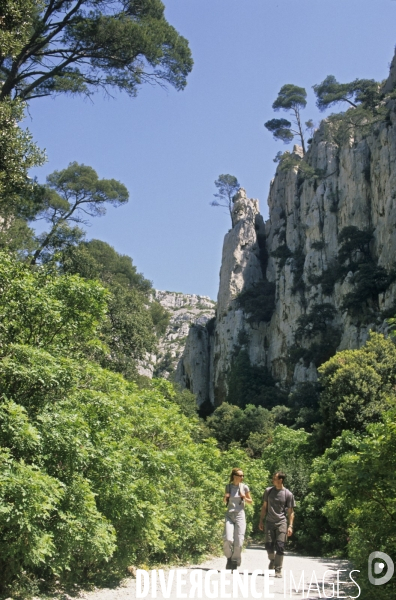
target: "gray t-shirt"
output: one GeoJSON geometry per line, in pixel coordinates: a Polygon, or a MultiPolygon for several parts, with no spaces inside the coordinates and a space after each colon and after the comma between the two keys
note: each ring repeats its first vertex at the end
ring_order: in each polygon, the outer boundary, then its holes
{"type": "Polygon", "coordinates": [[[266,488],[263,498],[263,502],[267,502],[267,514],[266,518],[268,522],[276,523],[282,521],[286,521],[287,508],[295,508],[295,502],[293,494],[285,488],[277,490],[275,486],[266,488]]]}
{"type": "MultiPolygon", "coordinates": [[[[239,485],[227,484],[225,492],[230,494],[230,496],[227,507],[227,512],[238,512],[244,509],[244,504],[241,500],[240,490],[239,489],[239,485]]],[[[243,486],[245,496],[248,491],[249,493],[249,488],[246,484],[242,484],[243,486]]]]}

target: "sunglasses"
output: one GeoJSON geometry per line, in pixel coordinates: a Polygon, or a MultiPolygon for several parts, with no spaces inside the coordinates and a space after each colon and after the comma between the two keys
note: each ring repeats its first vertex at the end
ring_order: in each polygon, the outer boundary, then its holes
{"type": "Polygon", "coordinates": [[[242,474],[237,474],[234,476],[241,477],[243,478],[245,476],[242,474]]]}

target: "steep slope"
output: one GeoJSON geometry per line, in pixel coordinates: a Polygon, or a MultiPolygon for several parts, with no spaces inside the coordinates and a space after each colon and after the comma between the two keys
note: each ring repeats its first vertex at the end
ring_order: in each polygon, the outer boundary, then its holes
{"type": "Polygon", "coordinates": [[[215,316],[216,303],[207,296],[155,290],[155,299],[170,312],[170,321],[165,333],[159,340],[157,353],[149,356],[138,368],[141,375],[167,378],[174,372],[183,353],[191,326],[204,325],[215,316]]]}
{"type": "Polygon", "coordinates": [[[293,152],[285,154],[271,183],[268,201],[270,219],[263,225],[256,200],[249,200],[242,189],[234,201],[233,229],[225,236],[215,328],[212,332],[206,332],[205,344],[197,344],[196,334],[192,332],[187,340],[186,349],[177,370],[178,380],[199,395],[200,402],[210,400],[215,406],[226,400],[234,361],[241,349],[248,353],[251,364],[267,368],[285,388],[302,381],[314,381],[317,376],[317,367],[339,349],[358,348],[366,341],[370,330],[386,328],[386,318],[396,313],[396,123],[395,100],[389,99],[375,118],[362,120],[359,124],[346,130],[345,119],[337,122],[325,120],[315,134],[310,148],[303,160],[301,148],[295,146],[293,152]],[[204,360],[206,377],[196,373],[201,367],[200,360],[204,360]]]}

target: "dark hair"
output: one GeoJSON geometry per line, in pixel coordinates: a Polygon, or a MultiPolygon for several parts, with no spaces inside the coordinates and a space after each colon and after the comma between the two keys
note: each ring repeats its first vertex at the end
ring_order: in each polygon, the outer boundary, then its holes
{"type": "Polygon", "coordinates": [[[276,471],[274,474],[274,476],[277,476],[277,478],[282,480],[282,484],[283,484],[285,477],[286,479],[286,474],[284,472],[280,471],[276,471]]]}
{"type": "Polygon", "coordinates": [[[242,471],[243,473],[243,469],[239,468],[235,467],[237,468],[233,468],[230,475],[230,478],[229,482],[232,483],[233,481],[234,476],[236,475],[238,471],[242,471]]]}

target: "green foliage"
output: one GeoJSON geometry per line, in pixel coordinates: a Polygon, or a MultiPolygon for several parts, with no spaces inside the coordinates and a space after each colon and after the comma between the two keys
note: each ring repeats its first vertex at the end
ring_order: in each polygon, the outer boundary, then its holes
{"type": "MultiPolygon", "coordinates": [[[[344,431],[342,435],[333,440],[331,447],[326,450],[323,455],[315,458],[311,464],[311,474],[307,492],[302,499],[298,508],[298,519],[299,525],[295,532],[295,539],[297,548],[306,552],[310,555],[332,555],[345,556],[348,539],[348,533],[344,517],[343,510],[339,512],[338,519],[330,522],[325,513],[326,503],[332,499],[331,489],[336,479],[336,465],[340,456],[357,448],[359,441],[357,436],[348,431],[344,431]]],[[[357,493],[354,504],[358,505],[361,496],[357,493]]]]}
{"type": "Polygon", "coordinates": [[[393,408],[385,413],[380,423],[369,425],[366,436],[359,440],[354,451],[345,453],[338,457],[334,466],[334,478],[331,488],[332,498],[327,503],[323,511],[332,526],[339,526],[341,519],[348,532],[348,557],[361,573],[359,581],[363,597],[369,599],[390,600],[395,597],[396,585],[393,578],[386,584],[375,588],[369,583],[367,575],[367,559],[370,553],[379,550],[394,558],[396,550],[396,479],[395,475],[396,469],[396,415],[393,401],[393,408]]]}
{"type": "Polygon", "coordinates": [[[247,316],[247,322],[251,323],[268,322],[271,320],[275,307],[275,283],[264,280],[256,284],[252,287],[241,292],[236,299],[237,305],[243,309],[247,316]]]}
{"type": "Polygon", "coordinates": [[[140,85],[145,82],[157,82],[161,85],[168,83],[179,90],[184,88],[193,63],[187,41],[164,18],[164,6],[160,0],[132,0],[124,4],[112,1],[97,0],[94,11],[87,0],[61,0],[55,3],[48,0],[37,2],[29,0],[7,0],[5,26],[1,41],[5,42],[0,59],[1,99],[11,96],[27,99],[62,93],[92,95],[98,88],[107,91],[117,89],[125,91],[131,96],[135,96],[140,85]],[[54,22],[59,25],[54,29],[54,22]]]}
{"type": "Polygon", "coordinates": [[[297,384],[293,389],[288,398],[288,405],[289,411],[287,415],[287,423],[293,428],[304,428],[305,431],[312,432],[313,426],[320,421],[319,408],[320,388],[318,384],[313,382],[303,382],[297,384]]]}
{"type": "Polygon", "coordinates": [[[370,423],[378,421],[381,414],[388,405],[386,399],[392,392],[396,383],[396,347],[393,341],[379,334],[371,333],[370,339],[360,350],[348,350],[338,353],[319,369],[323,389],[320,402],[320,410],[323,424],[318,429],[317,438],[326,446],[345,429],[357,432],[364,431],[365,427],[370,423]]]}
{"type": "MultiPolygon", "coordinates": [[[[268,130],[272,132],[275,139],[279,139],[286,143],[291,142],[295,136],[299,136],[304,154],[305,152],[304,136],[301,123],[300,115],[300,111],[306,107],[306,98],[307,94],[305,89],[291,84],[285,84],[280,90],[277,98],[271,107],[276,111],[281,109],[290,112],[294,116],[296,129],[292,129],[292,123],[285,119],[274,119],[267,121],[264,125],[268,130]]],[[[312,122],[307,122],[308,129],[312,126],[312,122]]]]}
{"type": "Polygon", "coordinates": [[[279,404],[285,404],[286,398],[285,393],[275,385],[275,381],[266,367],[261,367],[251,364],[249,356],[246,350],[240,350],[233,360],[228,378],[228,388],[227,403],[244,408],[249,404],[270,408],[279,404]]]}
{"type": "Polygon", "coordinates": [[[324,249],[325,245],[326,244],[322,241],[314,241],[312,242],[311,243],[311,248],[319,251],[323,249],[324,249]]]}
{"type": "Polygon", "coordinates": [[[349,226],[342,229],[338,237],[340,246],[337,259],[332,261],[320,276],[309,275],[309,282],[315,285],[320,284],[324,294],[329,295],[333,293],[335,283],[345,277],[350,270],[353,274],[349,281],[354,285],[354,289],[345,295],[341,308],[348,311],[352,316],[369,319],[374,317],[378,310],[378,294],[383,293],[395,279],[395,272],[389,272],[381,266],[377,265],[371,253],[371,244],[373,237],[372,230],[360,230],[355,226],[349,226]]]}
{"type": "Polygon", "coordinates": [[[330,303],[316,304],[309,312],[299,317],[297,321],[297,328],[295,334],[296,344],[290,348],[288,358],[289,365],[293,368],[297,362],[302,358],[308,366],[312,361],[317,367],[334,355],[341,340],[341,333],[339,328],[332,324],[337,313],[336,309],[330,303]]]}
{"type": "Polygon", "coordinates": [[[380,94],[381,85],[374,80],[360,79],[356,79],[350,83],[340,84],[333,75],[329,75],[319,84],[313,86],[317,99],[317,106],[322,111],[340,102],[346,102],[357,109],[357,104],[362,103],[365,108],[378,104],[381,98],[381,92],[380,94]]]}
{"type": "Polygon", "coordinates": [[[378,312],[378,295],[386,290],[394,279],[395,273],[389,273],[382,267],[377,265],[371,254],[370,245],[373,238],[373,234],[372,230],[363,231],[354,226],[350,226],[343,229],[338,237],[340,245],[338,256],[339,262],[342,265],[347,262],[346,266],[340,266],[338,270],[338,277],[344,276],[347,271],[352,271],[353,275],[350,281],[354,284],[354,288],[351,292],[347,293],[343,300],[342,309],[347,311],[354,316],[362,316],[366,310],[367,304],[369,309],[373,309],[378,312]]]}
{"type": "Polygon", "coordinates": [[[337,311],[333,305],[328,303],[324,303],[322,304],[317,304],[307,313],[299,317],[297,321],[298,326],[296,330],[296,339],[300,339],[304,337],[308,339],[311,339],[315,337],[319,334],[325,333],[329,325],[334,319],[337,313],[337,311]]]}
{"type": "MultiPolygon", "coordinates": [[[[221,538],[223,508],[220,497],[231,468],[237,464],[246,470],[247,480],[258,495],[262,494],[263,463],[253,464],[244,451],[235,447],[222,454],[211,440],[205,440],[207,432],[196,415],[195,397],[187,391],[176,389],[167,381],[150,382],[143,389],[85,359],[84,354],[101,344],[98,339],[106,308],[107,292],[99,283],[85,280],[76,275],[60,275],[44,267],[33,269],[3,254],[0,271],[2,340],[0,370],[0,566],[2,573],[0,594],[24,598],[58,582],[62,585],[105,581],[123,575],[128,565],[195,560],[203,553],[217,551],[221,538]],[[219,495],[208,494],[208,482],[219,495]]],[[[248,510],[249,531],[255,514],[248,510]]],[[[143,295],[139,290],[124,287],[129,292],[143,295]]]]}
{"type": "Polygon", "coordinates": [[[38,4],[37,0],[6,0],[2,5],[1,9],[2,17],[2,26],[0,30],[0,45],[2,57],[11,56],[14,58],[19,54],[22,48],[26,43],[29,37],[31,24],[36,12],[38,4]]]}
{"type": "Polygon", "coordinates": [[[288,244],[283,244],[279,246],[275,250],[271,252],[271,256],[275,258],[279,259],[278,266],[278,271],[282,270],[286,263],[287,259],[293,256],[292,252],[287,245],[288,244]]]}
{"type": "Polygon", "coordinates": [[[272,119],[266,122],[264,125],[273,135],[275,139],[281,140],[285,143],[290,143],[294,138],[294,134],[291,129],[292,123],[286,119],[282,118],[283,119],[272,119]]]}
{"type": "Polygon", "coordinates": [[[279,171],[287,171],[293,169],[297,171],[298,175],[298,184],[301,185],[306,180],[310,182],[315,182],[323,178],[324,174],[321,169],[312,167],[307,161],[305,157],[302,157],[296,153],[291,153],[287,151],[278,157],[277,162],[279,162],[279,171]]]}
{"type": "Polygon", "coordinates": [[[214,182],[219,192],[213,195],[219,200],[213,200],[210,204],[215,207],[220,206],[226,208],[229,212],[232,223],[232,216],[233,200],[235,195],[241,187],[236,177],[229,174],[223,174],[218,177],[218,179],[214,182]]]}
{"type": "Polygon", "coordinates": [[[311,458],[311,452],[310,435],[302,429],[293,430],[283,425],[278,425],[273,432],[271,443],[266,446],[262,455],[262,459],[271,473],[281,470],[287,474],[286,486],[293,490],[296,500],[299,501],[306,495],[310,474],[311,458]]]}
{"type": "Polygon", "coordinates": [[[47,268],[41,267],[32,272],[26,264],[20,263],[6,254],[0,253],[0,287],[2,291],[0,299],[0,353],[4,356],[10,343],[29,344],[56,352],[72,351],[77,352],[88,349],[95,339],[100,321],[105,317],[107,292],[99,283],[92,281],[84,281],[80,277],[72,275],[58,277],[47,268]]]}
{"type": "Polygon", "coordinates": [[[128,379],[136,379],[136,361],[144,358],[146,353],[155,351],[157,339],[165,331],[169,321],[170,315],[159,303],[150,299],[151,282],[138,273],[130,257],[118,254],[110,245],[99,240],[90,240],[75,247],[71,246],[60,254],[61,272],[78,273],[87,278],[99,278],[109,291],[108,306],[108,319],[102,322],[100,334],[109,351],[104,353],[98,352],[91,355],[104,367],[123,374],[128,379]]]}
{"type": "Polygon", "coordinates": [[[63,263],[65,272],[77,273],[88,279],[99,278],[105,282],[115,282],[121,285],[139,290],[146,294],[151,293],[151,282],[138,272],[132,260],[129,256],[117,253],[114,248],[107,243],[100,240],[93,239],[88,242],[82,242],[75,248],[69,249],[67,253],[61,257],[61,263],[63,263]]]}
{"type": "Polygon", "coordinates": [[[143,359],[146,353],[155,352],[157,340],[154,324],[151,315],[151,310],[144,295],[137,290],[128,288],[117,283],[113,282],[110,288],[111,294],[108,300],[108,319],[101,324],[101,337],[109,349],[108,353],[98,359],[102,366],[123,374],[127,378],[134,378],[136,360],[143,359]]]}
{"type": "Polygon", "coordinates": [[[249,442],[253,434],[259,434],[262,443],[264,439],[268,444],[271,439],[273,430],[275,425],[275,417],[269,410],[260,406],[256,406],[249,404],[243,409],[238,406],[225,402],[216,408],[213,414],[207,418],[206,423],[210,433],[217,441],[220,449],[226,450],[233,444],[237,442],[244,446],[249,446],[249,442]]]}
{"type": "Polygon", "coordinates": [[[170,320],[170,314],[158,301],[153,301],[150,305],[150,312],[157,336],[161,336],[164,335],[169,324],[170,320]]]}
{"type": "MultiPolygon", "coordinates": [[[[11,452],[19,443],[18,454],[22,443],[14,438],[25,431],[24,458],[30,462],[29,445],[35,444],[34,462],[38,466],[25,467],[29,472],[20,477],[32,480],[31,469],[38,469],[40,495],[25,519],[35,533],[38,528],[47,545],[39,538],[35,549],[33,543],[23,553],[16,545],[23,536],[13,522],[23,508],[16,491],[5,490],[9,508],[0,527],[3,539],[8,543],[8,553],[14,553],[14,569],[27,569],[39,576],[78,579],[92,576],[113,554],[113,569],[156,557],[167,560],[183,555],[198,553],[207,547],[206,531],[212,527],[212,536],[221,513],[209,508],[202,486],[206,486],[207,476],[213,479],[208,462],[219,458],[210,445],[195,447],[191,435],[197,425],[182,417],[176,404],[165,400],[158,392],[146,390],[139,393],[116,376],[85,363],[53,358],[42,351],[15,347],[13,363],[2,363],[2,393],[12,394],[13,402],[27,410],[29,421],[24,421],[12,405],[14,427],[10,428],[10,417],[2,422],[3,440],[11,452]],[[68,391],[59,394],[56,403],[52,399],[52,389],[61,373],[70,377],[68,391]],[[181,510],[186,518],[176,522],[174,516],[181,510]],[[162,500],[166,501],[169,509],[164,520],[162,500]],[[31,358],[25,369],[18,359],[31,358]],[[47,524],[42,515],[49,503],[47,524]],[[48,391],[47,395],[38,393],[38,387],[48,391]],[[34,562],[32,557],[41,551],[41,556],[34,562]],[[51,498],[58,489],[58,495],[52,503],[51,498]],[[32,519],[39,519],[36,528],[32,519]],[[180,526],[187,528],[182,534],[180,526]],[[190,493],[194,487],[195,498],[190,493]]],[[[10,402],[6,401],[3,411],[10,413],[10,402]]],[[[15,466],[23,468],[22,461],[15,466]]]]}
{"type": "Polygon", "coordinates": [[[28,226],[26,220],[10,214],[5,219],[6,226],[0,229],[0,250],[9,250],[7,251],[18,253],[21,258],[23,258],[34,251],[35,247],[33,230],[28,226]]]}
{"type": "Polygon", "coordinates": [[[309,282],[314,285],[321,285],[322,290],[323,294],[329,296],[333,294],[334,290],[335,283],[341,279],[342,277],[346,275],[346,271],[344,267],[336,260],[334,260],[329,262],[327,269],[324,270],[321,275],[316,275],[310,274],[308,277],[309,282]]]}
{"type": "Polygon", "coordinates": [[[291,290],[293,294],[295,294],[300,291],[303,292],[305,289],[305,283],[303,278],[304,270],[305,259],[305,255],[302,249],[297,249],[293,254],[292,268],[293,278],[293,284],[291,290]]]}
{"type": "Polygon", "coordinates": [[[85,223],[86,216],[94,217],[106,214],[106,205],[119,206],[127,202],[129,195],[125,186],[116,180],[99,179],[95,169],[72,161],[67,168],[60,171],[56,171],[47,177],[47,183],[43,190],[42,207],[36,218],[45,219],[50,225],[50,231],[38,237],[38,246],[32,257],[32,264],[35,264],[44,250],[48,250],[54,239],[58,239],[54,249],[61,249],[59,234],[61,228],[67,226],[68,239],[70,245],[69,235],[72,234],[71,243],[81,240],[81,230],[77,228],[71,229],[69,223],[85,223]]]}
{"type": "Polygon", "coordinates": [[[324,122],[325,139],[335,144],[340,147],[346,143],[350,143],[352,140],[359,139],[372,133],[373,128],[376,124],[385,122],[389,114],[389,110],[382,101],[377,105],[371,106],[367,108],[362,104],[343,113],[333,114],[326,118],[324,122]]]}
{"type": "Polygon", "coordinates": [[[338,255],[338,259],[342,264],[348,260],[352,267],[355,262],[365,262],[370,260],[370,243],[373,238],[373,230],[362,231],[355,226],[348,226],[343,228],[338,237],[338,241],[340,245],[338,255]]]}
{"type": "Polygon", "coordinates": [[[274,102],[272,106],[273,110],[289,110],[302,109],[306,107],[306,100],[307,94],[305,89],[301,87],[291,84],[285,84],[281,89],[276,100],[274,102]]]}
{"type": "Polygon", "coordinates": [[[31,216],[38,201],[39,190],[35,180],[31,180],[28,176],[29,169],[35,166],[39,166],[45,162],[45,153],[39,150],[33,141],[29,129],[21,129],[18,124],[24,117],[25,104],[17,100],[6,99],[0,103],[0,214],[8,226],[12,223],[14,215],[31,216]]]}
{"type": "Polygon", "coordinates": [[[343,300],[342,309],[356,315],[362,313],[362,308],[366,302],[371,302],[375,310],[378,310],[378,295],[386,290],[394,279],[393,275],[389,275],[386,269],[372,263],[360,264],[358,269],[354,274],[351,280],[355,287],[353,291],[346,294],[343,300]]]}

